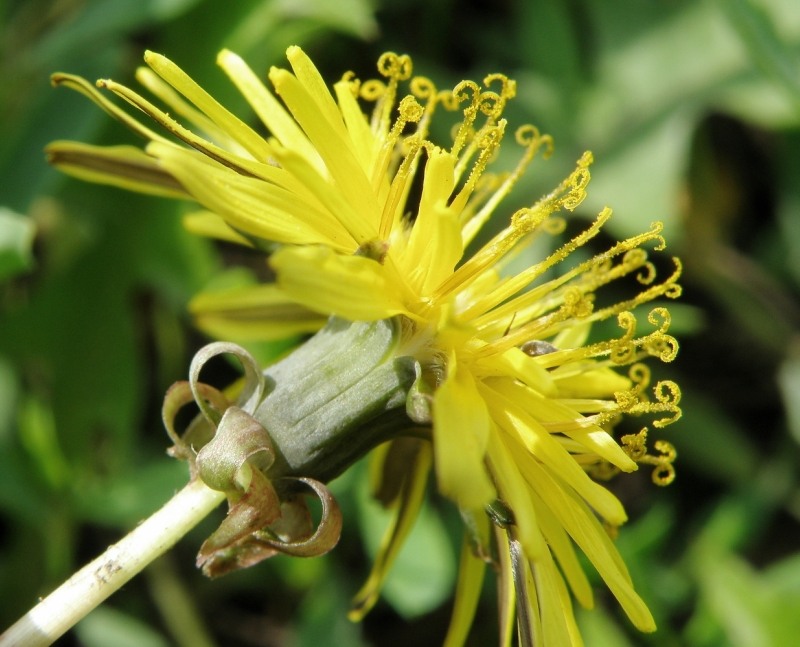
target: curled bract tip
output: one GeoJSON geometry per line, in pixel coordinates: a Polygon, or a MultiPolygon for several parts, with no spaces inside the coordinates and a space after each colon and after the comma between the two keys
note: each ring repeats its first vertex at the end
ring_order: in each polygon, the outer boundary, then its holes
{"type": "Polygon", "coordinates": [[[210,488],[226,493],[229,505],[228,514],[217,529],[202,545],[197,557],[197,564],[208,577],[216,577],[251,566],[278,553],[307,557],[324,554],[336,545],[341,534],[342,516],[336,500],[323,483],[307,477],[285,476],[280,478],[281,488],[276,488],[269,473],[275,461],[275,450],[268,429],[253,415],[264,397],[265,380],[253,357],[241,347],[228,343],[213,343],[200,350],[191,363],[189,381],[175,383],[165,394],[162,415],[167,432],[174,444],[170,451],[174,457],[189,460],[193,478],[199,478],[210,488]],[[208,360],[222,354],[233,354],[241,361],[245,372],[244,383],[236,402],[232,403],[223,392],[199,380],[200,373],[208,360]],[[182,407],[193,402],[200,408],[201,413],[181,435],[176,429],[176,417],[182,407]],[[315,528],[301,489],[297,484],[311,489],[321,502],[321,519],[315,528]]]}

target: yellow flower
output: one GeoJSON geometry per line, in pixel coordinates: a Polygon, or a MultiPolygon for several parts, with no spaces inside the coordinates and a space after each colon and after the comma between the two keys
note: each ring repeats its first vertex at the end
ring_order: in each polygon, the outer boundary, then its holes
{"type": "MultiPolygon", "coordinates": [[[[453,621],[446,645],[461,644],[467,632],[480,589],[484,563],[499,545],[504,627],[509,640],[515,607],[523,641],[549,645],[580,645],[570,597],[591,608],[592,592],[574,548],[587,555],[636,627],[654,631],[654,620],[635,589],[607,530],[627,521],[621,502],[596,479],[611,472],[637,470],[637,462],[655,465],[654,481],[664,484],[673,478],[674,449],[660,440],[656,455],[647,454],[645,431],[616,440],[610,429],[622,415],[654,414],[657,429],[679,418],[680,389],[671,381],[659,381],[648,394],[650,376],[641,360],[650,355],[670,362],[677,352],[666,307],[655,303],[646,318],[648,330],[640,334],[634,310],[640,305],[679,295],[680,262],[661,280],[645,248],[661,253],[665,246],[659,223],[594,255],[584,252],[612,214],[605,208],[592,223],[540,260],[533,260],[536,239],[564,233],[563,215],[582,203],[590,176],[591,154],[584,154],[571,174],[554,191],[513,214],[504,229],[479,246],[477,237],[537,154],[549,155],[552,141],[529,125],[515,131],[521,159],[510,173],[489,172],[506,132],[505,106],[515,95],[514,81],[492,74],[481,85],[466,80],[451,91],[438,91],[427,78],[413,77],[411,59],[388,52],[377,63],[382,79],[361,82],[348,73],[329,90],[312,61],[296,46],[286,52],[293,71],[273,68],[268,75],[282,104],[235,54],[223,50],[218,62],[249,103],[270,135],[263,137],[220,105],[170,60],[148,52],[137,79],[198,132],[190,131],[137,93],[111,81],[97,82],[156,121],[179,142],[154,131],[116,106],[82,79],[57,74],[54,81],[77,88],[149,141],[144,151],[129,147],[98,148],[61,141],[49,147],[52,161],[70,173],[134,190],[193,199],[207,209],[186,223],[196,231],[268,250],[277,285],[242,292],[216,308],[222,332],[227,311],[272,313],[271,308],[296,308],[285,321],[287,333],[312,329],[319,323],[309,312],[355,321],[400,320],[402,333],[395,354],[416,359],[418,379],[407,401],[411,420],[428,429],[432,443],[417,447],[399,486],[387,498],[396,514],[370,579],[358,596],[352,616],[358,619],[373,605],[390,564],[418,512],[431,462],[440,491],[458,504],[469,523],[453,621]],[[441,111],[458,114],[449,142],[436,142],[429,128],[441,111]],[[622,333],[608,340],[590,338],[592,323],[616,318],[622,333]]],[[[378,490],[388,484],[400,440],[380,447],[373,458],[378,490]]],[[[207,315],[216,301],[207,295],[197,310],[207,315]]]]}

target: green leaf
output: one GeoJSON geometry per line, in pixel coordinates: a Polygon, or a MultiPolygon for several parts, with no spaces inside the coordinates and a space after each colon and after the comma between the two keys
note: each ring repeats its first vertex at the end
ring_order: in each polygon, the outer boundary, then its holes
{"type": "Polygon", "coordinates": [[[576,618],[583,637],[585,647],[633,647],[633,643],[629,641],[623,630],[606,611],[603,607],[587,610],[577,606],[576,611],[576,618]]]}
{"type": "MultiPolygon", "coordinates": [[[[230,82],[215,64],[217,53],[223,48],[228,48],[244,58],[260,76],[272,65],[286,66],[285,51],[289,45],[304,45],[314,37],[318,37],[337,30],[362,39],[375,36],[377,29],[373,8],[368,0],[282,0],[274,2],[264,2],[260,0],[238,0],[226,6],[225,12],[219,12],[217,2],[202,2],[177,20],[170,30],[165,31],[160,49],[195,78],[202,81],[203,87],[231,110],[244,118],[251,112],[230,82]],[[184,37],[187,32],[193,33],[192,39],[184,37]]],[[[347,66],[336,66],[337,74],[341,74],[347,66]]]]}
{"type": "Polygon", "coordinates": [[[722,483],[744,483],[753,476],[759,457],[759,449],[738,423],[727,415],[724,408],[712,399],[688,391],[683,394],[682,404],[692,424],[679,424],[669,431],[669,439],[679,450],[679,463],[722,483]]]}
{"type": "Polygon", "coordinates": [[[762,510],[757,497],[748,492],[740,495],[729,494],[704,520],[702,531],[694,539],[689,552],[694,564],[698,566],[700,573],[708,562],[714,562],[722,554],[739,548],[756,534],[763,526],[765,522],[766,511],[762,510]]]}
{"type": "MultiPolygon", "coordinates": [[[[399,614],[408,619],[418,617],[438,607],[452,595],[455,586],[456,568],[456,557],[453,546],[442,521],[427,504],[423,504],[417,521],[396,559],[383,587],[382,596],[399,614]]],[[[372,558],[376,555],[382,536],[389,521],[390,514],[366,495],[366,488],[362,488],[359,501],[361,528],[365,544],[372,558]]]]}
{"type": "MultiPolygon", "coordinates": [[[[684,177],[691,140],[698,121],[710,111],[723,109],[764,124],[796,124],[799,116],[784,90],[756,68],[738,32],[730,26],[720,2],[696,2],[644,3],[633,0],[622,0],[606,3],[586,3],[580,19],[572,15],[573,29],[582,34],[578,50],[583,70],[574,72],[574,50],[553,61],[568,40],[550,35],[540,37],[537,44],[523,49],[523,68],[517,75],[520,90],[519,103],[537,125],[554,136],[557,151],[550,165],[563,170],[587,147],[595,153],[592,182],[582,209],[589,216],[609,204],[616,212],[607,227],[618,235],[631,235],[656,218],[665,222],[667,239],[674,242],[679,237],[684,177]],[[573,88],[574,78],[581,79],[577,92],[573,88]]],[[[777,25],[783,28],[780,51],[770,49],[771,61],[781,60],[784,68],[790,64],[797,79],[794,53],[800,43],[800,32],[794,19],[777,25]]],[[[552,27],[552,34],[570,33],[568,27],[554,18],[549,7],[540,12],[538,7],[530,12],[552,27]]],[[[773,17],[790,11],[784,0],[769,0],[773,17]]]]}
{"type": "Polygon", "coordinates": [[[198,4],[199,0],[153,0],[145,2],[138,0],[103,0],[103,2],[90,2],[82,4],[80,14],[71,20],[63,20],[32,48],[32,59],[38,64],[55,62],[78,51],[88,53],[99,43],[121,40],[119,36],[142,28],[146,25],[173,17],[185,11],[193,5],[198,4]]]}
{"type": "Polygon", "coordinates": [[[582,74],[580,57],[582,52],[580,42],[579,25],[571,18],[572,7],[558,0],[540,0],[535,3],[520,3],[520,21],[518,37],[519,54],[525,59],[535,62],[539,72],[543,73],[550,79],[557,79],[562,85],[562,92],[574,92],[582,74]]]}
{"type": "Polygon", "coordinates": [[[777,30],[766,10],[750,0],[717,0],[717,4],[728,18],[746,46],[753,61],[770,77],[780,84],[789,94],[795,103],[798,110],[800,110],[800,76],[798,76],[798,67],[800,61],[778,35],[777,30]]]}
{"type": "MultiPolygon", "coordinates": [[[[182,314],[189,296],[213,269],[207,253],[198,252],[198,243],[181,230],[172,205],[97,187],[82,200],[83,207],[95,200],[94,209],[103,210],[103,215],[88,215],[82,210],[54,225],[44,241],[44,247],[72,237],[75,230],[84,229],[82,247],[68,258],[59,259],[45,254],[39,279],[0,319],[0,347],[21,372],[34,371],[37,394],[52,407],[58,438],[69,463],[74,464],[78,472],[91,466],[112,472],[131,463],[136,455],[130,450],[141,430],[144,388],[141,371],[150,326],[160,322],[149,320],[147,302],[166,303],[171,307],[160,317],[175,319],[182,314]],[[98,443],[104,443],[105,451],[98,452],[98,443]]],[[[146,430],[157,439],[162,432],[159,427],[146,430]]],[[[159,400],[167,385],[156,385],[159,400]]],[[[69,184],[71,190],[85,189],[83,185],[69,184]]],[[[180,353],[179,342],[167,350],[180,353]]],[[[181,372],[185,371],[185,356],[180,357],[181,372]]],[[[182,375],[171,373],[170,381],[182,375]]]]}
{"type": "Polygon", "coordinates": [[[45,403],[34,397],[30,396],[23,399],[19,412],[19,439],[35,463],[45,482],[54,490],[59,491],[67,484],[70,474],[70,468],[59,446],[52,409],[45,403]]]}
{"type": "MultiPolygon", "coordinates": [[[[684,573],[670,565],[662,563],[661,558],[665,548],[674,545],[673,531],[678,525],[677,516],[673,506],[664,501],[672,494],[669,490],[651,490],[646,493],[652,504],[644,515],[621,527],[617,541],[617,546],[628,568],[637,591],[645,601],[656,620],[660,636],[666,637],[673,635],[673,628],[670,623],[671,610],[683,603],[691,596],[691,582],[684,573]]],[[[597,645],[617,645],[613,640],[607,643],[597,642],[597,645]]],[[[611,609],[617,605],[612,602],[611,609]]],[[[607,621],[597,623],[602,625],[607,621]]]]}
{"type": "Polygon", "coordinates": [[[764,583],[768,588],[772,604],[774,634],[777,640],[776,644],[790,644],[800,633],[800,553],[797,553],[772,565],[764,571],[763,576],[764,583]]]}
{"type": "Polygon", "coordinates": [[[345,575],[329,569],[326,577],[321,578],[304,599],[297,618],[296,637],[292,643],[298,647],[319,647],[325,645],[335,645],[339,647],[366,647],[366,643],[361,637],[360,625],[350,622],[347,618],[349,600],[347,596],[342,594],[341,586],[345,579],[345,575]]]}
{"type": "Polygon", "coordinates": [[[159,508],[167,499],[171,493],[176,491],[188,482],[188,469],[184,463],[165,457],[108,479],[96,479],[83,485],[79,498],[76,498],[76,516],[84,520],[108,527],[117,527],[121,529],[129,529],[159,508]]]}
{"type": "Polygon", "coordinates": [[[329,0],[279,0],[275,3],[284,15],[284,19],[289,19],[303,17],[311,18],[320,23],[322,27],[336,31],[341,31],[362,38],[374,38],[378,32],[378,27],[373,15],[373,3],[368,0],[338,0],[334,3],[329,0]]]}
{"type": "Polygon", "coordinates": [[[800,391],[800,343],[796,341],[789,350],[778,373],[777,379],[783,398],[789,430],[796,443],[800,444],[800,400],[797,396],[800,391]]]}
{"type": "Polygon", "coordinates": [[[752,569],[745,561],[731,554],[721,554],[699,564],[699,577],[701,584],[702,602],[707,605],[724,630],[729,644],[735,647],[771,647],[791,644],[800,630],[800,599],[796,584],[791,587],[793,595],[786,595],[787,591],[783,588],[775,585],[799,574],[800,561],[795,558],[778,567],[773,572],[773,581],[752,569]],[[781,574],[775,577],[776,572],[781,574]]]}
{"type": "Polygon", "coordinates": [[[779,227],[778,232],[783,244],[773,252],[772,256],[783,259],[787,271],[797,285],[800,281],[800,247],[797,243],[800,239],[800,218],[796,217],[800,209],[800,189],[797,185],[796,179],[800,173],[800,137],[795,133],[790,133],[785,138],[783,147],[784,151],[779,161],[779,168],[778,173],[779,187],[777,213],[779,227]]]}
{"type": "Polygon", "coordinates": [[[7,208],[0,207],[0,281],[29,269],[33,266],[32,245],[36,230],[32,220],[24,216],[18,214],[7,208]]]}
{"type": "Polygon", "coordinates": [[[101,606],[96,609],[84,619],[75,627],[75,631],[83,647],[108,647],[112,645],[116,647],[169,647],[169,642],[160,634],[141,621],[126,613],[106,606],[101,606]]]}
{"type": "Polygon", "coordinates": [[[15,417],[16,404],[20,388],[17,376],[13,366],[4,357],[0,356],[0,444],[10,441],[12,424],[15,417]]]}

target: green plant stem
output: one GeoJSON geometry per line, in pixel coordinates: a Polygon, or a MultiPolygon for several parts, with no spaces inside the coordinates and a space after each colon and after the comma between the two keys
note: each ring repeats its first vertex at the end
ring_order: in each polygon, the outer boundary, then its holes
{"type": "Polygon", "coordinates": [[[209,488],[197,478],[192,481],[176,494],[161,508],[101,555],[78,571],[63,584],[40,602],[0,636],[0,647],[44,647],[51,644],[156,558],[168,550],[225,499],[225,494],[209,488]]]}

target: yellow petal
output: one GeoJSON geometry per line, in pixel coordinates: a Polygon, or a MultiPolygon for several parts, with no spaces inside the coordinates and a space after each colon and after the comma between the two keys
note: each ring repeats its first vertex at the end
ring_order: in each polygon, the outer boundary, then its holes
{"type": "Polygon", "coordinates": [[[449,627],[442,647],[462,647],[465,642],[474,619],[486,568],[486,564],[474,555],[468,539],[465,537],[462,547],[459,569],[459,575],[455,595],[454,605],[449,627]]]}
{"type": "Polygon", "coordinates": [[[273,284],[262,284],[216,292],[199,293],[189,304],[189,310],[194,316],[198,327],[214,337],[224,339],[251,340],[276,340],[299,334],[315,332],[324,325],[326,318],[316,314],[291,301],[273,284]]]}
{"type": "Polygon", "coordinates": [[[426,166],[419,208],[412,230],[404,258],[404,262],[410,275],[410,281],[418,287],[420,294],[428,294],[450,274],[463,254],[461,231],[457,213],[446,207],[454,186],[454,176],[455,158],[444,151],[437,149],[432,152],[426,166]]]}
{"type": "Polygon", "coordinates": [[[291,46],[286,50],[286,55],[292,67],[294,74],[316,106],[321,116],[325,118],[331,128],[335,129],[340,136],[346,135],[341,115],[324,79],[312,61],[299,46],[291,46]]]}
{"type": "Polygon", "coordinates": [[[553,341],[555,347],[564,349],[579,348],[585,345],[588,339],[591,329],[591,322],[585,322],[575,321],[570,326],[559,333],[553,341]]]}
{"type": "Polygon", "coordinates": [[[642,631],[655,631],[655,624],[652,615],[646,605],[634,590],[627,570],[619,554],[595,515],[578,496],[558,483],[550,473],[541,466],[531,456],[521,456],[520,460],[525,464],[524,474],[531,484],[531,493],[534,498],[540,498],[540,505],[546,505],[590,560],[635,626],[642,631]]]}
{"type": "Polygon", "coordinates": [[[150,92],[168,106],[173,112],[189,121],[193,126],[212,139],[220,143],[228,140],[233,141],[230,137],[209,118],[186,101],[175,90],[148,67],[140,66],[136,71],[135,76],[137,81],[150,92]]]}
{"type": "Polygon", "coordinates": [[[543,559],[531,564],[533,579],[536,585],[542,628],[542,645],[560,645],[566,647],[582,647],[580,636],[578,630],[570,631],[570,626],[575,624],[571,600],[567,592],[561,574],[558,570],[549,552],[543,559]]]}
{"type": "Polygon", "coordinates": [[[613,437],[605,430],[583,417],[580,413],[552,398],[544,397],[535,391],[510,381],[503,381],[503,389],[512,392],[508,394],[511,399],[517,402],[526,415],[536,420],[540,426],[549,431],[559,431],[573,439],[584,444],[587,451],[595,453],[624,471],[633,471],[637,469],[636,463],[623,451],[613,437]]]}
{"type": "MultiPolygon", "coordinates": [[[[377,236],[377,216],[381,211],[374,194],[369,180],[359,163],[343,124],[340,129],[332,128],[329,121],[321,116],[319,106],[315,104],[306,87],[294,76],[285,70],[272,69],[270,78],[279,94],[322,158],[334,185],[351,207],[352,213],[350,221],[345,224],[360,244],[367,242],[377,236]]],[[[338,120],[341,125],[340,114],[338,120]]]]}
{"type": "Polygon", "coordinates": [[[317,312],[339,316],[352,321],[371,321],[388,318],[405,312],[404,307],[392,290],[391,285],[385,278],[384,266],[373,260],[362,256],[338,255],[327,247],[310,246],[306,247],[285,247],[274,253],[270,259],[270,264],[276,272],[278,285],[291,299],[317,312]]]}
{"type": "Polygon", "coordinates": [[[489,415],[485,404],[477,389],[474,379],[468,368],[457,362],[455,353],[450,353],[448,364],[448,373],[444,381],[435,393],[433,410],[435,463],[439,488],[442,493],[455,501],[462,507],[471,510],[484,506],[495,497],[495,490],[488,476],[484,462],[490,427],[489,415]]]}
{"type": "Polygon", "coordinates": [[[535,646],[545,645],[543,632],[542,617],[540,603],[540,593],[534,578],[530,562],[523,552],[518,558],[517,568],[521,571],[521,577],[517,577],[515,581],[516,593],[518,600],[517,605],[518,609],[522,607],[528,611],[524,615],[518,614],[518,625],[520,634],[524,631],[530,637],[524,642],[535,646]]]}
{"type": "Polygon", "coordinates": [[[498,643],[500,647],[511,647],[515,632],[515,602],[516,594],[509,545],[508,532],[494,525],[495,536],[498,549],[499,572],[497,588],[498,592],[498,611],[500,630],[500,639],[498,643]]]}
{"type": "Polygon", "coordinates": [[[318,154],[293,118],[258,78],[248,65],[237,55],[227,50],[222,50],[218,56],[218,63],[243,95],[272,135],[285,147],[293,150],[304,157],[312,164],[317,164],[319,171],[323,168],[318,154]]]}
{"type": "Polygon", "coordinates": [[[225,108],[208,93],[178,66],[168,58],[150,51],[146,51],[144,59],[151,69],[192,103],[204,114],[208,116],[218,127],[252,155],[257,160],[265,162],[270,158],[270,149],[265,140],[251,128],[225,108]]]}
{"type": "Polygon", "coordinates": [[[127,190],[165,197],[187,199],[189,196],[178,181],[152,158],[139,149],[129,146],[100,147],[76,142],[56,141],[47,146],[46,153],[50,164],[71,175],[87,181],[110,185],[127,190]]]}
{"type": "Polygon", "coordinates": [[[592,480],[568,452],[538,422],[528,415],[525,408],[515,396],[521,392],[511,380],[500,378],[492,381],[491,388],[481,384],[480,393],[488,404],[493,418],[513,437],[518,438],[520,452],[514,452],[518,459],[520,455],[530,452],[532,460],[543,463],[586,500],[604,518],[616,525],[621,525],[627,518],[623,507],[619,501],[611,492],[592,480]]]}
{"type": "Polygon", "coordinates": [[[352,91],[351,85],[346,79],[338,82],[334,86],[340,109],[346,125],[349,138],[352,142],[354,151],[359,162],[366,173],[370,170],[375,162],[378,141],[370,128],[369,124],[363,111],[352,91]]]}
{"type": "Polygon", "coordinates": [[[570,371],[570,364],[550,372],[558,387],[559,394],[565,398],[575,397],[584,399],[591,398],[609,398],[613,401],[614,393],[620,391],[626,391],[631,388],[631,380],[610,367],[598,367],[592,368],[593,363],[587,362],[578,367],[574,371],[570,371]]]}
{"type": "Polygon", "coordinates": [[[359,204],[351,201],[330,178],[323,174],[303,156],[297,154],[291,149],[275,146],[275,158],[282,168],[297,182],[302,186],[302,194],[298,190],[298,195],[309,195],[308,204],[316,204],[325,210],[327,218],[336,224],[337,228],[345,232],[350,242],[348,246],[336,246],[343,251],[355,252],[363,243],[374,240],[377,226],[366,225],[364,215],[358,213],[359,204]]]}
{"type": "Polygon", "coordinates": [[[561,570],[569,584],[572,591],[579,603],[585,608],[593,608],[593,595],[591,586],[574,550],[574,545],[564,529],[546,505],[537,509],[537,516],[541,530],[552,552],[557,559],[561,570]]]}
{"type": "MultiPolygon", "coordinates": [[[[258,176],[260,168],[265,165],[257,161],[232,139],[232,135],[226,138],[228,144],[233,143],[233,150],[219,146],[202,137],[179,123],[168,114],[140,95],[129,88],[111,80],[99,80],[98,85],[116,94],[159,124],[168,132],[211,159],[221,163],[230,168],[248,175],[258,176]]],[[[152,140],[155,145],[173,145],[169,141],[159,135],[151,134],[148,138],[152,140]]],[[[265,149],[269,148],[268,144],[263,140],[259,140],[265,149]]]]}
{"type": "Polygon", "coordinates": [[[500,376],[504,375],[516,378],[532,389],[546,396],[557,396],[558,391],[550,373],[539,365],[534,358],[528,355],[516,347],[511,347],[499,355],[495,355],[480,359],[478,363],[481,368],[486,370],[485,376],[500,376]]]}
{"type": "Polygon", "coordinates": [[[503,439],[505,433],[500,430],[495,430],[490,437],[488,451],[493,473],[498,489],[498,493],[502,500],[508,504],[513,511],[517,530],[517,535],[527,557],[532,560],[540,559],[548,550],[538,526],[537,515],[528,492],[529,488],[503,439]]]}
{"type": "Polygon", "coordinates": [[[148,146],[148,150],[161,161],[162,165],[183,184],[194,199],[207,208],[223,217],[230,226],[246,234],[270,241],[285,243],[326,243],[341,247],[352,247],[352,242],[336,221],[285,189],[252,177],[246,177],[189,150],[176,146],[153,143],[148,146]]]}
{"type": "Polygon", "coordinates": [[[168,140],[142,124],[106,98],[97,88],[85,79],[71,74],[57,73],[51,75],[51,81],[54,86],[65,86],[86,96],[111,116],[119,121],[134,132],[148,140],[166,142],[168,140]]]}
{"type": "Polygon", "coordinates": [[[184,228],[188,231],[196,235],[225,241],[252,248],[253,244],[249,239],[239,233],[227,224],[223,218],[217,214],[210,211],[194,211],[183,216],[182,221],[184,228]]]}

